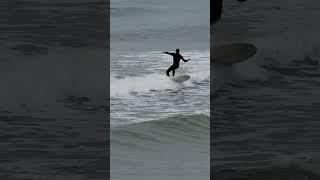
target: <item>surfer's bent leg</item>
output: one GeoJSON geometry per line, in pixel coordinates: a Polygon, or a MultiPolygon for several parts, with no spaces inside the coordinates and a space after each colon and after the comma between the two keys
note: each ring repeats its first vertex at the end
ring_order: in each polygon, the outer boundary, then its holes
{"type": "Polygon", "coordinates": [[[171,66],[170,66],[166,72],[167,76],[171,76],[169,74],[170,71],[173,71],[173,77],[175,74],[175,69],[178,69],[179,65],[175,65],[175,64],[171,66]]]}
{"type": "Polygon", "coordinates": [[[166,72],[167,76],[170,76],[169,73],[171,71],[174,69],[173,66],[174,65],[170,66],[166,72]]]}
{"type": "Polygon", "coordinates": [[[174,65],[173,68],[172,72],[173,70],[173,77],[175,74],[175,70],[179,68],[179,65],[174,65]]]}

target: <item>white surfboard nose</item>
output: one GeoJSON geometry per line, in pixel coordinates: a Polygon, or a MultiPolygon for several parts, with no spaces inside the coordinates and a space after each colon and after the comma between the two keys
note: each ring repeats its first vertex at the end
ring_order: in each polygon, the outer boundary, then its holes
{"type": "Polygon", "coordinates": [[[182,82],[186,81],[190,79],[190,76],[188,75],[181,75],[177,76],[171,77],[171,81],[172,80],[176,82],[182,82]]]}

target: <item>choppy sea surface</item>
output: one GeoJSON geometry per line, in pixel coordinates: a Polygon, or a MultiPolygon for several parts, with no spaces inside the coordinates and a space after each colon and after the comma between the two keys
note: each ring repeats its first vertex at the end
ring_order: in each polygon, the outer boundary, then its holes
{"type": "Polygon", "coordinates": [[[63,0],[47,1],[6,0],[0,2],[0,90],[0,162],[0,179],[105,179],[107,175],[106,129],[105,84],[105,74],[104,67],[106,63],[106,26],[105,21],[106,1],[81,1],[63,0]]]}
{"type": "Polygon", "coordinates": [[[121,0],[111,0],[111,70],[110,86],[111,128],[111,179],[119,179],[123,180],[130,179],[145,180],[166,179],[209,179],[209,102],[210,80],[209,39],[210,35],[209,16],[209,1],[205,0],[197,1],[188,0],[184,1],[171,1],[139,0],[135,1],[121,0]],[[180,66],[176,71],[176,75],[189,74],[191,79],[183,83],[176,83],[166,76],[165,72],[172,64],[172,57],[160,52],[167,51],[173,52],[176,48],[180,49],[182,55],[187,59],[192,59],[188,62],[181,61],[180,66]]]}
{"type": "Polygon", "coordinates": [[[214,179],[319,179],[320,150],[319,131],[320,83],[319,79],[320,41],[318,33],[320,29],[318,18],[320,14],[320,3],[312,0],[300,1],[290,0],[272,0],[270,1],[249,1],[242,3],[226,1],[224,5],[224,13],[221,21],[213,26],[212,43],[216,45],[237,42],[245,42],[254,44],[258,49],[258,53],[252,58],[244,62],[228,67],[215,64],[210,68],[213,72],[212,83],[212,110],[214,115],[211,119],[211,157],[214,179]]]}

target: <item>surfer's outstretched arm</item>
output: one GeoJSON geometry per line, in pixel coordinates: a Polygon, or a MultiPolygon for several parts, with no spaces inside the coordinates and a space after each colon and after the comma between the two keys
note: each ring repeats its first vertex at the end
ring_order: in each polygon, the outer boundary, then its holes
{"type": "Polygon", "coordinates": [[[187,62],[191,59],[186,60],[182,57],[184,56],[181,56],[181,59],[185,62],[187,62]]]}
{"type": "Polygon", "coordinates": [[[168,54],[173,56],[174,54],[175,53],[163,52],[162,53],[168,54]]]}

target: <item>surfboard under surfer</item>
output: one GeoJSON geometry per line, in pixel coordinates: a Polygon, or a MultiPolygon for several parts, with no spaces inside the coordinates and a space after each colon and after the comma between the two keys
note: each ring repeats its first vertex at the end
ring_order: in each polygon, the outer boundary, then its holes
{"type": "Polygon", "coordinates": [[[168,54],[173,56],[173,65],[169,67],[167,71],[166,72],[167,76],[170,76],[169,73],[171,70],[174,77],[175,73],[175,70],[179,68],[180,59],[181,59],[185,62],[187,62],[191,59],[185,60],[183,57],[180,53],[180,50],[178,49],[176,49],[176,53],[163,52],[163,53],[168,54]]]}

